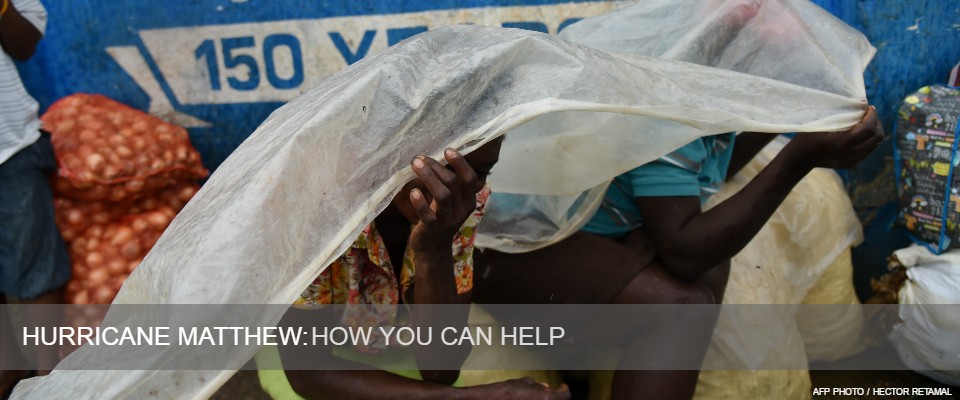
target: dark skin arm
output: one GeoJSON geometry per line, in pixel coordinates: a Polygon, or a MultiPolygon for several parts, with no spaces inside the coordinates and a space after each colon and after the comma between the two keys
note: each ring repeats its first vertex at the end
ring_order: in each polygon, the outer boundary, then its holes
{"type": "Polygon", "coordinates": [[[884,138],[883,130],[878,121],[875,110],[871,107],[858,125],[846,132],[812,133],[800,134],[787,145],[781,153],[742,190],[709,211],[701,212],[699,197],[641,197],[636,199],[644,219],[644,223],[656,246],[659,259],[672,274],[685,281],[693,281],[708,271],[733,257],[750,242],[797,183],[814,167],[851,168],[866,157],[881,144],[884,138]]]}
{"type": "Polygon", "coordinates": [[[6,53],[16,60],[21,61],[25,61],[32,57],[35,51],[36,46],[42,37],[41,33],[35,26],[22,16],[11,2],[7,10],[0,19],[0,45],[6,53]]]}
{"type": "Polygon", "coordinates": [[[730,163],[727,171],[726,180],[729,181],[745,166],[771,141],[778,135],[770,133],[748,132],[744,132],[737,135],[730,163]]]}
{"type": "MultiPolygon", "coordinates": [[[[477,174],[462,156],[453,149],[448,149],[444,155],[451,168],[447,169],[436,161],[427,157],[418,158],[412,162],[412,168],[429,192],[429,198],[419,189],[412,189],[409,194],[411,203],[420,219],[410,235],[410,246],[414,253],[416,273],[414,277],[414,304],[463,304],[462,308],[446,313],[434,313],[424,312],[423,308],[413,308],[413,322],[415,326],[431,326],[437,329],[466,326],[469,312],[469,294],[459,297],[453,270],[454,262],[450,246],[453,238],[459,229],[476,207],[476,193],[481,189],[477,174]]],[[[452,355],[462,362],[471,353],[468,346],[451,347],[436,343],[432,345],[413,347],[414,356],[420,366],[428,365],[429,360],[450,357],[452,351],[457,353],[452,355]]],[[[430,370],[421,367],[421,374],[425,381],[449,385],[454,383],[459,375],[459,370],[430,370]]]]}

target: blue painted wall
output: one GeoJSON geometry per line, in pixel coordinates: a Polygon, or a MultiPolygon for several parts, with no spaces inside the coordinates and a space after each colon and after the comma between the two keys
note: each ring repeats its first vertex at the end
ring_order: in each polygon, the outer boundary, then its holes
{"type": "MultiPolygon", "coordinates": [[[[868,100],[877,106],[888,134],[893,133],[893,124],[899,104],[906,95],[923,86],[935,83],[945,83],[950,69],[960,61],[960,0],[818,0],[817,3],[866,35],[879,51],[865,73],[868,100]]],[[[886,259],[892,251],[910,244],[904,233],[893,224],[897,215],[896,196],[893,174],[892,141],[888,143],[857,169],[845,175],[852,199],[864,225],[865,243],[853,251],[857,291],[862,299],[870,295],[869,279],[878,277],[886,272],[886,259]]]]}
{"type": "MultiPolygon", "coordinates": [[[[440,13],[453,9],[506,8],[520,6],[554,6],[575,2],[568,0],[457,0],[339,1],[291,0],[277,1],[255,0],[173,0],[146,2],[135,0],[87,0],[65,1],[41,0],[48,10],[49,20],[47,31],[34,58],[20,66],[21,75],[28,89],[41,104],[41,112],[56,100],[72,93],[84,92],[102,94],[143,110],[150,108],[151,96],[107,52],[107,47],[128,47],[139,51],[166,98],[176,111],[213,124],[207,127],[188,127],[194,144],[202,154],[204,165],[213,170],[275,109],[294,96],[287,96],[283,100],[257,99],[230,104],[212,102],[187,104],[172,92],[173,75],[160,70],[159,63],[173,51],[186,51],[191,57],[190,62],[203,63],[199,48],[183,49],[151,49],[143,36],[143,31],[251,23],[255,29],[282,33],[289,24],[294,30],[298,21],[320,21],[321,26],[330,25],[330,35],[307,33],[298,35],[300,47],[305,53],[338,37],[337,49],[349,63],[365,55],[369,49],[366,34],[379,41],[385,35],[390,44],[426,29],[422,26],[389,26],[382,22],[364,20],[364,16],[439,12],[426,20],[434,24],[443,24],[446,17],[440,13]],[[339,31],[344,28],[331,20],[355,18],[346,29],[356,27],[359,31],[339,31]]],[[[549,29],[555,33],[559,27],[585,16],[573,12],[557,21],[545,21],[535,13],[528,19],[521,12],[517,18],[504,17],[502,25],[549,29]]],[[[221,42],[230,38],[210,37],[212,56],[219,58],[220,73],[227,73],[221,42]]],[[[293,89],[301,91],[313,86],[306,82],[293,89]]],[[[264,73],[263,58],[256,54],[260,67],[258,72],[264,73]]],[[[261,37],[256,37],[255,45],[259,51],[261,37]]],[[[259,90],[268,83],[261,79],[259,90]]],[[[596,0],[585,3],[611,3],[596,0]]]]}

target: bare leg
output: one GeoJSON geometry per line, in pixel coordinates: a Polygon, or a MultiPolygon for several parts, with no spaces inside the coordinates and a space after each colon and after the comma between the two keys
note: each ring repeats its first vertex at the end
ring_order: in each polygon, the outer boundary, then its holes
{"type": "MultiPolygon", "coordinates": [[[[12,325],[8,314],[4,314],[0,320],[0,352],[2,352],[4,362],[0,369],[0,396],[15,385],[19,380],[27,377],[29,372],[18,368],[26,363],[21,354],[15,342],[15,336],[12,325]]],[[[7,304],[6,296],[0,294],[1,304],[7,304]]]]}
{"type": "MultiPolygon", "coordinates": [[[[504,304],[593,304],[600,303],[623,304],[717,304],[725,287],[729,266],[720,266],[697,282],[687,283],[675,278],[656,261],[653,246],[641,231],[618,241],[580,232],[549,248],[521,254],[489,252],[476,256],[474,299],[481,303],[504,304]]],[[[674,360],[677,354],[687,354],[686,365],[699,365],[710,343],[717,309],[709,307],[691,307],[690,312],[658,318],[668,323],[658,325],[653,319],[638,318],[630,320],[621,315],[599,315],[596,321],[617,321],[617,323],[587,323],[584,330],[577,333],[576,340],[580,342],[625,343],[620,365],[636,365],[644,360],[674,360]],[[688,330],[678,329],[679,325],[696,327],[688,330]]],[[[648,367],[643,370],[622,368],[614,374],[613,399],[690,399],[694,393],[699,370],[658,371],[648,367]]]]}
{"type": "MultiPolygon", "coordinates": [[[[59,349],[53,346],[40,346],[36,354],[34,354],[34,364],[37,368],[37,375],[47,375],[51,370],[59,361],[59,349]]],[[[26,314],[26,322],[28,326],[58,326],[62,324],[62,315],[53,315],[49,312],[42,313],[36,312],[32,312],[26,314]]],[[[20,299],[20,303],[28,305],[55,304],[63,304],[63,291],[61,287],[44,293],[37,297],[32,299],[20,299]]]]}

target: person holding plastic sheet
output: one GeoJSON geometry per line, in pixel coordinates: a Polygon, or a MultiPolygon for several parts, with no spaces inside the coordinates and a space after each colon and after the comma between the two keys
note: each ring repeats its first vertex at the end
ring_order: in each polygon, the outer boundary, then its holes
{"type": "MultiPolygon", "coordinates": [[[[813,167],[852,168],[883,143],[884,135],[874,108],[870,106],[859,124],[845,132],[799,133],[755,179],[736,195],[706,212],[700,206],[728,178],[733,176],[776,136],[768,133],[725,134],[700,138],[669,154],[615,178],[608,189],[600,209],[581,231],[554,245],[528,253],[512,254],[489,251],[477,253],[474,301],[489,304],[721,304],[728,277],[731,258],[749,243],[793,188],[813,167]]],[[[598,331],[587,321],[574,337],[581,342],[593,340],[623,343],[622,366],[626,357],[654,360],[672,360],[680,354],[697,354],[695,365],[699,365],[712,337],[711,328],[687,333],[641,320],[598,331]]],[[[613,378],[613,399],[688,399],[693,396],[699,373],[697,369],[673,371],[619,370],[613,378]]],[[[665,317],[669,323],[687,323],[686,318],[714,318],[712,323],[688,326],[714,326],[715,314],[693,314],[665,317]]]]}
{"type": "MultiPolygon", "coordinates": [[[[445,151],[447,167],[428,157],[418,157],[411,162],[417,177],[404,186],[390,204],[361,234],[347,251],[314,280],[297,301],[285,318],[288,322],[295,318],[315,318],[309,309],[327,305],[468,304],[471,298],[473,275],[473,242],[475,230],[490,192],[485,179],[498,159],[502,139],[496,139],[464,157],[451,148],[445,151]]],[[[383,399],[559,399],[570,398],[566,388],[554,390],[528,379],[508,381],[466,388],[453,388],[460,371],[419,370],[419,376],[407,377],[381,370],[358,370],[349,367],[352,362],[334,355],[330,347],[312,346],[307,348],[291,346],[280,348],[281,360],[312,358],[326,370],[285,371],[289,389],[274,375],[261,370],[261,384],[275,398],[299,396],[306,398],[342,399],[370,398],[383,399]]],[[[334,321],[318,321],[327,326],[338,325],[349,326],[392,325],[395,321],[396,307],[349,307],[334,321]]],[[[420,315],[414,308],[412,318],[414,327],[440,323],[447,326],[466,325],[466,315],[450,316],[420,315]]],[[[413,360],[430,360],[433,351],[462,351],[457,356],[462,360],[466,359],[470,349],[432,348],[428,346],[412,346],[413,360]]],[[[355,346],[354,351],[364,354],[378,354],[386,348],[384,338],[375,336],[370,344],[355,346]]]]}
{"type": "MultiPolygon", "coordinates": [[[[40,131],[41,123],[37,116],[38,103],[25,91],[13,60],[24,61],[31,58],[44,31],[47,17],[44,7],[38,0],[0,0],[0,77],[0,188],[0,292],[4,304],[11,301],[27,304],[54,304],[63,302],[61,288],[70,279],[70,266],[66,247],[55,224],[52,194],[47,175],[57,170],[49,135],[40,131]]],[[[1,322],[6,333],[0,335],[4,353],[18,354],[12,336],[7,333],[11,321],[5,319],[1,322]]],[[[5,371],[0,380],[0,393],[7,392],[24,372],[5,371]]],[[[37,354],[45,364],[56,362],[56,354],[37,354]]],[[[49,323],[53,321],[40,321],[41,316],[25,316],[29,323],[49,323]]]]}

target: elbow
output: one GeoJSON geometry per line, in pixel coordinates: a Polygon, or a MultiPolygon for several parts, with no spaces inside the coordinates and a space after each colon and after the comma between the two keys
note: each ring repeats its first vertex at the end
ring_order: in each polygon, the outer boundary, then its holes
{"type": "Polygon", "coordinates": [[[17,61],[24,62],[29,60],[35,54],[36,48],[36,43],[32,44],[27,44],[19,46],[9,46],[4,48],[5,52],[13,59],[17,61]]]}
{"type": "Polygon", "coordinates": [[[35,48],[33,48],[26,51],[25,51],[18,55],[11,55],[11,57],[17,61],[21,62],[25,62],[32,58],[35,52],[35,48]]]}

